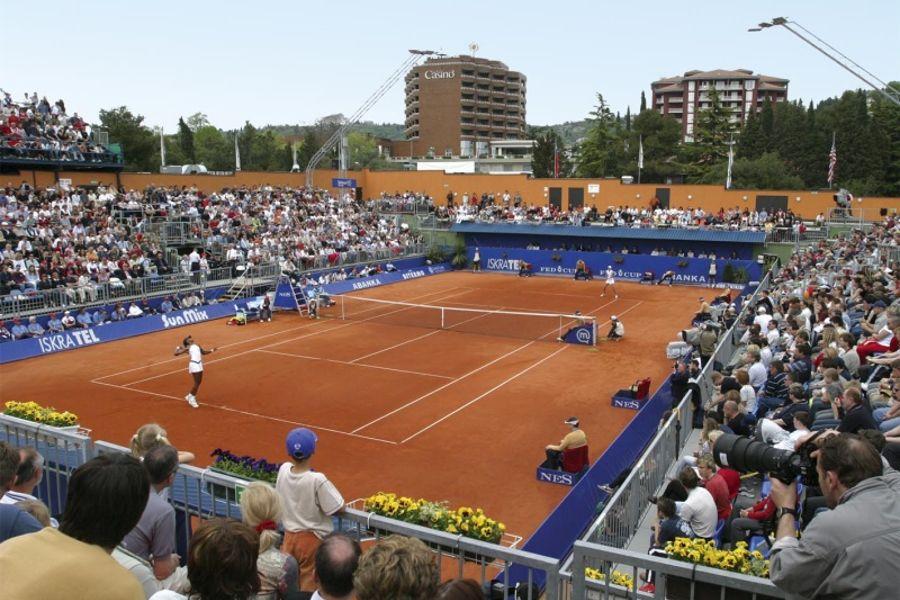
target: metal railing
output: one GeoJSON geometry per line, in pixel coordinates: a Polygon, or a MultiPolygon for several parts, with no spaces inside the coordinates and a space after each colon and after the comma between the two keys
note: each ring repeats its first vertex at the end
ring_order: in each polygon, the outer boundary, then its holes
{"type": "Polygon", "coordinates": [[[178,293],[191,292],[225,285],[233,278],[232,267],[219,267],[210,270],[187,273],[182,272],[131,279],[118,280],[100,283],[91,281],[88,285],[65,287],[48,290],[37,290],[13,292],[0,298],[0,314],[20,316],[44,313],[54,310],[82,308],[178,293]]]}
{"type": "MultiPolygon", "coordinates": [[[[656,494],[666,481],[668,471],[683,453],[693,424],[695,406],[692,394],[689,390],[632,468],[626,479],[607,501],[600,514],[582,538],[584,542],[601,545],[605,549],[624,549],[630,543],[650,505],[649,498],[656,494]]],[[[762,290],[768,289],[772,273],[771,269],[764,277],[754,292],[743,304],[734,325],[722,335],[711,360],[709,360],[695,379],[701,394],[699,405],[701,410],[708,406],[715,392],[711,376],[716,363],[726,364],[736,350],[736,336],[741,329],[740,320],[747,315],[762,290]]],[[[580,569],[580,578],[584,579],[584,566],[599,568],[605,566],[600,562],[578,566],[573,554],[564,563],[561,569],[561,580],[574,582],[580,569]]],[[[575,594],[574,598],[585,597],[575,594]]]]}
{"type": "Polygon", "coordinates": [[[31,447],[37,450],[44,458],[44,477],[35,492],[48,506],[51,515],[60,514],[64,508],[69,475],[79,466],[93,456],[93,445],[88,431],[76,427],[68,428],[50,427],[7,415],[0,415],[0,439],[18,448],[31,447]]]}
{"type": "MultiPolygon", "coordinates": [[[[446,572],[443,568],[449,562],[460,576],[473,577],[473,569],[477,572],[481,583],[496,581],[509,588],[509,568],[514,564],[528,570],[527,583],[546,581],[547,587],[543,599],[557,600],[560,586],[557,560],[548,557],[391,519],[352,508],[346,507],[333,517],[335,529],[343,531],[360,540],[377,540],[385,536],[395,534],[414,537],[423,541],[435,551],[440,574],[446,572]]],[[[189,465],[180,465],[172,486],[168,490],[168,500],[175,507],[178,525],[176,529],[177,546],[182,556],[186,556],[194,519],[208,519],[214,517],[241,519],[239,498],[248,481],[211,468],[202,469],[189,465]]],[[[93,447],[96,454],[111,453],[131,454],[129,448],[98,440],[93,447]]],[[[76,467],[92,455],[80,457],[76,467]]],[[[537,596],[529,593],[525,598],[538,600],[537,596]]],[[[0,415],[0,423],[6,418],[0,415]]]]}
{"type": "Polygon", "coordinates": [[[572,587],[572,598],[579,599],[591,597],[604,600],[613,597],[665,599],[669,591],[678,586],[680,593],[676,596],[670,593],[669,597],[686,598],[692,600],[696,598],[719,598],[726,600],[735,596],[735,592],[743,592],[742,598],[761,600],[769,598],[785,598],[786,594],[766,579],[663,558],[578,540],[574,545],[572,587]],[[655,591],[651,594],[639,592],[635,589],[629,590],[611,583],[611,573],[613,565],[627,569],[626,574],[631,574],[633,582],[639,582],[638,569],[648,569],[655,573],[655,591]],[[587,567],[598,568],[604,575],[604,582],[588,578],[585,572],[587,567]]]}

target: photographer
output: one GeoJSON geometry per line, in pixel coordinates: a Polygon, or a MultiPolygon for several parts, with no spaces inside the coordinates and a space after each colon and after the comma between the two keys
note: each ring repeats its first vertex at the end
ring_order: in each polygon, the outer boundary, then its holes
{"type": "Polygon", "coordinates": [[[796,519],[797,487],[772,478],[771,498],[776,507],[777,540],[772,549],[770,578],[776,586],[791,594],[809,598],[826,597],[877,599],[895,597],[900,585],[900,488],[900,474],[883,475],[882,459],[871,444],[855,434],[832,434],[819,442],[819,450],[815,454],[818,480],[830,511],[818,514],[807,527],[802,538],[797,538],[796,519]]]}

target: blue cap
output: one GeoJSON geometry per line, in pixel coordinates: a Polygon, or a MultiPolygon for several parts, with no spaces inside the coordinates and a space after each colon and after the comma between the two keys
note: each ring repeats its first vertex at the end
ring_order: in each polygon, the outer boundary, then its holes
{"type": "Polygon", "coordinates": [[[295,428],[287,435],[286,444],[287,453],[295,459],[302,460],[310,457],[315,453],[317,441],[317,437],[315,433],[309,429],[305,428],[295,428]]]}

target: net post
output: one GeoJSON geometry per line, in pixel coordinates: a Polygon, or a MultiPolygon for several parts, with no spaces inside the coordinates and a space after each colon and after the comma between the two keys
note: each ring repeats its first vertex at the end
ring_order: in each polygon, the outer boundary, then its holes
{"type": "Polygon", "coordinates": [[[596,347],[598,344],[598,326],[596,318],[592,321],[593,335],[593,343],[592,345],[596,347]]]}
{"type": "Polygon", "coordinates": [[[446,328],[445,323],[445,308],[441,306],[441,328],[442,330],[446,328]]]}
{"type": "Polygon", "coordinates": [[[344,295],[339,295],[341,296],[337,296],[341,299],[341,318],[342,320],[346,320],[345,310],[345,306],[346,304],[344,300],[344,295]]]}

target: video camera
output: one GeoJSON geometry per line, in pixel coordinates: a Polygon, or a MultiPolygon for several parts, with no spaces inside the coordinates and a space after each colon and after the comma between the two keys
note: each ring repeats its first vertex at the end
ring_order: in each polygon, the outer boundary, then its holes
{"type": "Polygon", "coordinates": [[[817,432],[796,451],[782,450],[750,438],[731,434],[722,434],[715,443],[713,453],[716,462],[719,466],[733,469],[741,473],[753,472],[768,473],[787,485],[799,476],[805,486],[818,486],[818,476],[816,468],[816,461],[812,454],[817,448],[815,441],[821,432],[817,432]]]}

